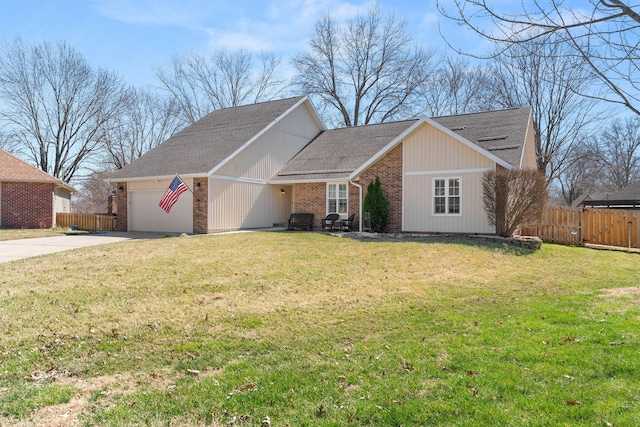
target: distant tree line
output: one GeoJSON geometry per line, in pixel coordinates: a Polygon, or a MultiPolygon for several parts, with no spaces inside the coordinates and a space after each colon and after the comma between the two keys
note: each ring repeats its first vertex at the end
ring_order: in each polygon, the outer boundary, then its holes
{"type": "Polygon", "coordinates": [[[481,1],[454,2],[453,11],[441,7],[443,15],[455,20],[495,43],[495,50],[480,61],[455,51],[443,52],[416,42],[407,32],[405,22],[373,5],[369,10],[341,23],[330,12],[317,21],[306,47],[290,60],[296,74],[288,81],[280,72],[281,59],[270,53],[257,55],[248,51],[221,49],[205,54],[190,51],[176,54],[168,65],[155,70],[158,87],[130,88],[118,74],[91,66],[84,57],[66,42],[30,44],[18,38],[0,45],[0,147],[20,155],[38,167],[66,182],[83,183],[90,175],[124,167],[178,131],[216,109],[270,100],[291,94],[310,94],[326,122],[336,126],[353,126],[426,116],[440,116],[526,106],[532,106],[537,167],[545,175],[547,188],[568,204],[587,192],[618,189],[640,179],[638,118],[613,118],[606,115],[605,103],[623,105],[638,116],[635,68],[623,66],[635,52],[628,35],[636,35],[637,14],[622,7],[624,2],[589,1],[603,18],[595,23],[573,10],[575,25],[562,27],[551,10],[526,10],[514,21],[481,1]],[[517,22],[523,30],[495,36],[491,29],[505,29],[517,22]],[[605,53],[605,37],[617,37],[615,48],[605,53]],[[484,17],[479,23],[473,9],[484,17]],[[541,16],[549,20],[545,25],[539,24],[541,16]],[[480,25],[491,21],[490,28],[480,25]]]}

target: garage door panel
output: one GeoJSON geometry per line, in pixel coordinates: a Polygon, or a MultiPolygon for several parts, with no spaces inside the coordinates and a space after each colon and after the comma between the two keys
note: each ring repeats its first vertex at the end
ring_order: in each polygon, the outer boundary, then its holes
{"type": "Polygon", "coordinates": [[[180,232],[193,233],[193,195],[189,192],[182,193],[168,214],[157,205],[164,194],[165,190],[162,191],[130,191],[128,195],[129,221],[129,231],[136,231],[180,232]]]}

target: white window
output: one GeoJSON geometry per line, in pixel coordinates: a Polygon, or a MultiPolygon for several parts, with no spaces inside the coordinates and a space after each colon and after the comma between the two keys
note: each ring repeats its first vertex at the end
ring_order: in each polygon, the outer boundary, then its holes
{"type": "Polygon", "coordinates": [[[348,206],[347,183],[331,183],[327,185],[327,213],[348,214],[348,206]]]}
{"type": "Polygon", "coordinates": [[[435,178],[433,181],[433,215],[461,215],[461,191],[461,178],[435,178]]]}

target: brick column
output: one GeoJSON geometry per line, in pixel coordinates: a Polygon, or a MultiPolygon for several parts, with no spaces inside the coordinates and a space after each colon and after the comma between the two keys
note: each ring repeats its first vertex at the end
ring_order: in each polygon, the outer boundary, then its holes
{"type": "Polygon", "coordinates": [[[117,205],[116,226],[117,231],[128,231],[128,201],[127,182],[120,182],[116,184],[116,201],[117,205]]]}
{"type": "Polygon", "coordinates": [[[193,191],[194,195],[193,200],[193,234],[206,234],[208,231],[208,177],[202,178],[193,178],[193,191]],[[197,187],[199,183],[200,188],[197,187]]]}
{"type": "Polygon", "coordinates": [[[389,223],[387,229],[390,232],[398,232],[402,231],[402,176],[403,168],[402,161],[403,145],[399,144],[376,163],[360,174],[360,184],[363,185],[363,200],[370,182],[374,181],[377,175],[379,177],[383,193],[389,204],[389,223]]]}

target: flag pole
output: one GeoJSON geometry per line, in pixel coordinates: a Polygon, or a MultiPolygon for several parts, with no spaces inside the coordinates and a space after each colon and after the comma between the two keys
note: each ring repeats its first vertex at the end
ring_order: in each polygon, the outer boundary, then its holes
{"type": "Polygon", "coordinates": [[[200,200],[195,194],[189,186],[185,183],[184,183],[184,181],[176,172],[176,177],[178,177],[179,178],[182,183],[183,181],[184,184],[196,199],[199,203],[200,201],[200,200]]]}

